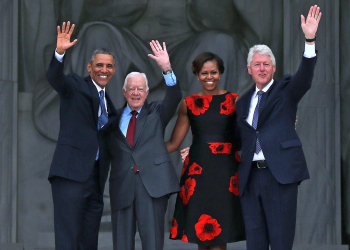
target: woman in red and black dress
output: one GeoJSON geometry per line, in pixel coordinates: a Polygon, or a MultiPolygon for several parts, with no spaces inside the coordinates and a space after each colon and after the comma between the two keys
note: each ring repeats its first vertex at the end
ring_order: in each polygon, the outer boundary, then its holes
{"type": "Polygon", "coordinates": [[[240,142],[235,133],[236,123],[235,102],[238,98],[237,94],[231,93],[219,88],[220,75],[224,72],[224,66],[221,58],[211,52],[205,52],[198,55],[192,63],[192,71],[197,77],[202,86],[202,90],[197,93],[187,97],[180,104],[177,121],[170,140],[166,143],[169,153],[177,150],[191,127],[193,139],[189,154],[185,160],[180,181],[181,191],[178,195],[170,233],[170,238],[198,244],[198,249],[226,249],[226,243],[240,241],[245,239],[244,229],[238,187],[238,165],[240,160],[237,152],[240,142]]]}

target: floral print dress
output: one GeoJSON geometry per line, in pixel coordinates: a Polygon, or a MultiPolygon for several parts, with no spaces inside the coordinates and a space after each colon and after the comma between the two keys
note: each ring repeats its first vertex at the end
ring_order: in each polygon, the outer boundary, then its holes
{"type": "Polygon", "coordinates": [[[207,96],[193,95],[185,98],[188,116],[190,121],[193,139],[189,154],[184,163],[180,182],[181,190],[177,197],[174,215],[170,233],[170,238],[203,245],[220,245],[245,239],[244,228],[238,189],[238,166],[240,159],[236,149],[240,147],[239,137],[235,134],[236,121],[235,100],[238,94],[226,93],[221,95],[207,96]]]}

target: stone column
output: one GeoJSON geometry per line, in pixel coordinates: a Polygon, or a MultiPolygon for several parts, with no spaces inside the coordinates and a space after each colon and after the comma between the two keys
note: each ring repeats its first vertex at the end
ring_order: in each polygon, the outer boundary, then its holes
{"type": "Polygon", "coordinates": [[[14,0],[2,0],[0,4],[0,14],[1,18],[0,25],[0,128],[1,126],[0,135],[0,243],[15,243],[17,239],[17,184],[17,95],[18,53],[18,1],[14,0]]]}
{"type": "MultiPolygon", "coordinates": [[[[297,129],[302,142],[311,178],[301,183],[299,190],[296,234],[295,239],[295,245],[332,245],[326,249],[341,249],[335,246],[341,244],[341,209],[340,172],[340,117],[339,94],[339,0],[327,1],[328,0],[317,1],[323,15],[317,34],[316,48],[319,52],[312,87],[299,103],[297,129]]],[[[300,14],[307,16],[310,6],[316,3],[312,0],[296,1],[284,0],[284,72],[293,74],[298,69],[304,48],[304,36],[300,27],[300,14]]]]}

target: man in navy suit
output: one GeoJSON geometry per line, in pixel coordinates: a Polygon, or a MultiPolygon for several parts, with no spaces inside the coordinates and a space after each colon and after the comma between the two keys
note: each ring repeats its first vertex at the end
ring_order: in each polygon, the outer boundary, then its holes
{"type": "Polygon", "coordinates": [[[298,183],[309,178],[309,174],[299,138],[295,130],[295,122],[298,103],[311,86],[316,60],[315,43],[316,33],[321,16],[319,9],[316,5],[310,8],[307,18],[301,17],[301,26],[306,39],[305,50],[300,67],[294,76],[286,75],[279,81],[272,79],[276,68],[275,58],[271,50],[265,45],[256,45],[251,48],[248,55],[247,64],[248,72],[256,83],[236,104],[237,120],[242,140],[241,161],[239,169],[239,189],[244,220],[246,229],[247,250],[269,250],[269,244],[272,250],[288,250],[292,249],[295,231],[298,183]]]}
{"type": "Polygon", "coordinates": [[[92,55],[91,60],[87,64],[87,68],[90,75],[84,78],[74,74],[65,75],[63,72],[64,68],[64,55],[66,50],[74,45],[78,41],[69,42],[74,29],[74,23],[71,28],[69,21],[66,26],[64,22],[61,29],[58,25],[57,47],[47,72],[47,78],[51,86],[58,92],[60,99],[60,130],[57,143],[50,170],[49,179],[51,183],[54,208],[55,244],[57,250],[97,249],[99,227],[103,209],[103,192],[108,170],[101,167],[103,163],[100,157],[98,130],[117,112],[104,89],[112,77],[116,69],[113,55],[107,49],[97,49],[92,55]]]}

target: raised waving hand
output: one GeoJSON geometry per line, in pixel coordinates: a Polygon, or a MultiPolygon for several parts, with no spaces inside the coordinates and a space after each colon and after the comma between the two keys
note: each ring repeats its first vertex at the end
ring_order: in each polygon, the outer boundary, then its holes
{"type": "Polygon", "coordinates": [[[60,26],[57,26],[57,44],[56,48],[57,53],[62,55],[65,51],[76,44],[77,40],[76,38],[73,42],[69,41],[71,40],[71,36],[74,30],[75,25],[73,23],[71,27],[70,28],[70,23],[68,20],[67,25],[64,21],[62,25],[62,30],[60,26]]]}
{"type": "Polygon", "coordinates": [[[153,56],[152,54],[148,54],[148,56],[157,62],[157,63],[163,71],[164,72],[171,70],[171,66],[169,56],[167,51],[165,42],[163,42],[163,48],[160,44],[157,39],[156,41],[152,40],[150,43],[150,46],[153,52],[153,56]]]}
{"type": "Polygon", "coordinates": [[[305,21],[305,17],[302,14],[301,17],[301,27],[304,33],[306,39],[312,39],[315,37],[316,33],[322,14],[320,11],[320,8],[315,5],[313,6],[311,6],[308,14],[306,19],[305,21]]]}

